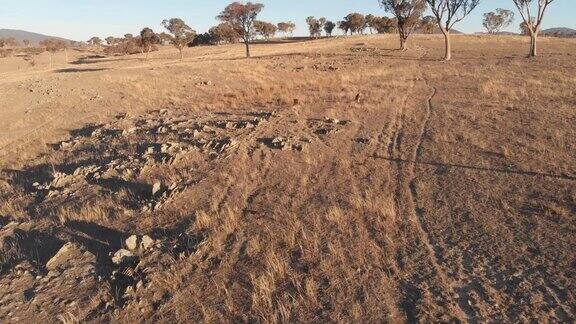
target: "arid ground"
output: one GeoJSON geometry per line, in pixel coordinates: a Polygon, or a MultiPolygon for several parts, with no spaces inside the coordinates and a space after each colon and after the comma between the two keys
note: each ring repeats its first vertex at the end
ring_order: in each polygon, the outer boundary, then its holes
{"type": "Polygon", "coordinates": [[[71,52],[68,66],[57,55],[54,70],[47,70],[48,55],[37,57],[34,68],[18,57],[0,60],[0,322],[150,321],[173,322],[335,322],[462,321],[466,322],[575,321],[576,309],[576,40],[542,38],[540,58],[525,59],[529,39],[511,36],[454,36],[454,61],[442,63],[443,38],[435,36],[416,36],[409,51],[399,53],[395,35],[369,36],[253,45],[253,59],[244,59],[242,44],[188,49],[182,63],[175,49],[163,48],[145,61],[139,56],[107,57],[95,52],[71,52]]]}

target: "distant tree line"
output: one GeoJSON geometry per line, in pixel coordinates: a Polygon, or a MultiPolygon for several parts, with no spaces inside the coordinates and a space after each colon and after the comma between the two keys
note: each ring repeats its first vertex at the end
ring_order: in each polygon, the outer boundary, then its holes
{"type": "MultiPolygon", "coordinates": [[[[98,37],[92,37],[86,42],[87,46],[102,48],[107,55],[123,55],[141,53],[147,59],[150,52],[156,50],[158,45],[172,45],[178,50],[180,59],[184,58],[185,47],[205,45],[216,45],[228,43],[244,43],[247,57],[250,57],[250,44],[257,39],[268,41],[280,33],[284,37],[292,37],[297,25],[290,21],[282,22],[276,24],[256,19],[264,8],[264,4],[233,2],[224,8],[217,18],[221,22],[204,33],[199,34],[180,18],[174,18],[163,20],[160,25],[166,30],[158,34],[148,27],[143,28],[138,35],[127,34],[120,38],[109,36],[103,40],[98,37]]],[[[306,19],[309,35],[313,38],[333,36],[335,29],[341,30],[344,35],[383,33],[393,33],[398,35],[401,50],[407,50],[410,36],[416,32],[429,34],[442,33],[445,40],[445,60],[450,60],[452,56],[451,43],[451,33],[456,25],[468,16],[479,4],[482,0],[377,0],[381,7],[392,17],[369,15],[354,12],[349,14],[338,21],[331,21],[324,17],[318,18],[310,16],[306,19]],[[428,11],[433,15],[423,16],[428,11]]],[[[531,37],[529,57],[537,56],[537,41],[547,8],[554,0],[511,0],[522,18],[520,29],[521,33],[531,37]]],[[[494,11],[484,13],[482,24],[488,34],[497,34],[513,23],[515,16],[513,11],[499,8],[494,11]]],[[[40,48],[50,53],[50,66],[54,52],[64,51],[68,63],[67,48],[82,45],[57,39],[49,39],[40,43],[40,48]]],[[[12,49],[21,45],[15,38],[0,38],[0,56],[6,56],[12,49]]],[[[32,42],[24,39],[23,45],[28,48],[32,42]]],[[[564,36],[559,32],[551,36],[564,36]]]]}
{"type": "MultiPolygon", "coordinates": [[[[324,17],[318,18],[310,16],[306,19],[309,35],[313,38],[332,36],[336,27],[345,35],[383,33],[396,33],[399,37],[401,50],[407,50],[410,36],[416,32],[428,34],[441,33],[445,40],[445,60],[452,59],[451,34],[455,25],[467,17],[479,4],[482,0],[378,0],[381,7],[393,17],[366,15],[356,12],[346,15],[342,20],[334,22],[324,17]],[[425,11],[430,11],[432,15],[424,16],[425,11]]],[[[158,43],[166,44],[170,43],[178,49],[182,59],[184,46],[214,45],[243,42],[246,48],[246,56],[250,57],[250,43],[257,39],[269,40],[281,32],[284,37],[292,36],[296,26],[293,22],[281,22],[277,24],[256,19],[264,8],[264,4],[248,2],[246,3],[232,2],[216,17],[221,23],[198,35],[179,18],[164,21],[163,25],[169,32],[143,38],[141,33],[139,38],[119,40],[110,37],[106,39],[108,46],[116,45],[117,48],[108,51],[131,53],[137,48],[146,53],[154,49],[154,45],[158,43]]],[[[546,9],[554,0],[511,0],[522,16],[521,33],[532,37],[529,56],[536,56],[536,41],[546,9]],[[537,7],[537,17],[532,17],[530,13],[535,3],[537,7]]],[[[482,22],[488,34],[498,34],[514,21],[514,12],[499,8],[494,11],[485,13],[482,22]]],[[[88,42],[94,46],[102,42],[94,39],[88,42]]]]}

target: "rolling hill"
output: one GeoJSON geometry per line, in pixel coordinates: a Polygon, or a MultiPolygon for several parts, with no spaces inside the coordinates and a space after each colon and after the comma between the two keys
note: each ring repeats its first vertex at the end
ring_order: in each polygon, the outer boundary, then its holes
{"type": "Polygon", "coordinates": [[[576,30],[574,29],[563,27],[559,27],[557,28],[550,28],[542,31],[541,33],[544,35],[557,35],[565,37],[576,37],[576,30]]]}
{"type": "Polygon", "coordinates": [[[29,32],[21,30],[7,29],[0,29],[0,38],[7,38],[12,37],[16,39],[21,42],[26,39],[31,41],[32,44],[37,44],[42,41],[46,39],[53,38],[61,39],[67,41],[71,41],[60,37],[51,36],[38,33],[29,32]]]}

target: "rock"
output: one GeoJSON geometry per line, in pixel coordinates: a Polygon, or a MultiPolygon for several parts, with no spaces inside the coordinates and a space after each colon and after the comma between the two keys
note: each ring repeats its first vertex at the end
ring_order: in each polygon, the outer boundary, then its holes
{"type": "Polygon", "coordinates": [[[136,127],[131,127],[131,128],[124,130],[123,130],[122,134],[125,135],[136,133],[136,131],[139,129],[136,127]]]}
{"type": "Polygon", "coordinates": [[[325,118],[325,121],[328,123],[335,124],[339,124],[340,122],[340,120],[332,118],[325,118]]]}
{"type": "Polygon", "coordinates": [[[271,146],[274,148],[280,149],[284,149],[287,147],[287,143],[285,139],[281,137],[277,137],[273,139],[272,138],[271,146]]]}
{"type": "Polygon", "coordinates": [[[150,236],[146,235],[145,234],[142,238],[141,242],[141,246],[143,250],[147,250],[151,248],[155,243],[155,239],[154,241],[150,236]]]}
{"type": "Polygon", "coordinates": [[[76,243],[68,242],[62,246],[58,252],[46,263],[46,268],[49,272],[49,276],[73,269],[75,274],[80,277],[94,273],[96,262],[96,256],[90,252],[84,250],[84,248],[76,243]]]}
{"type": "Polygon", "coordinates": [[[121,249],[116,252],[112,258],[112,262],[115,264],[120,265],[124,264],[133,263],[136,259],[136,258],[132,252],[125,249],[121,249]]]}
{"type": "Polygon", "coordinates": [[[126,247],[130,250],[136,250],[138,247],[138,242],[139,240],[137,236],[135,235],[133,235],[131,236],[125,240],[126,247]]]}
{"type": "Polygon", "coordinates": [[[162,189],[162,183],[160,181],[156,181],[153,185],[152,190],[152,194],[153,196],[157,196],[157,195],[161,194],[162,189]]]}
{"type": "Polygon", "coordinates": [[[72,142],[68,142],[64,141],[66,142],[61,142],[60,147],[61,149],[65,149],[70,147],[74,145],[73,144],[72,142]]]}

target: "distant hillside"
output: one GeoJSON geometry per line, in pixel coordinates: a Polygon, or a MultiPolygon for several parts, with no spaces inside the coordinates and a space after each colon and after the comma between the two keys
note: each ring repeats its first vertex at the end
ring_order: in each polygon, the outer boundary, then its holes
{"type": "Polygon", "coordinates": [[[569,28],[563,27],[560,27],[556,28],[550,28],[542,31],[541,34],[551,36],[572,37],[576,37],[576,30],[569,28]]]}
{"type": "MultiPolygon", "coordinates": [[[[510,32],[506,31],[502,31],[494,34],[493,35],[519,35],[518,33],[510,32]]],[[[476,32],[473,34],[478,35],[492,35],[490,34],[486,32],[476,32]]]]}
{"type": "Polygon", "coordinates": [[[12,37],[21,42],[26,39],[31,41],[31,44],[37,45],[40,42],[46,39],[53,38],[62,39],[60,40],[70,41],[70,40],[58,37],[51,36],[35,33],[20,30],[6,29],[0,29],[0,38],[7,38],[12,37]]]}

